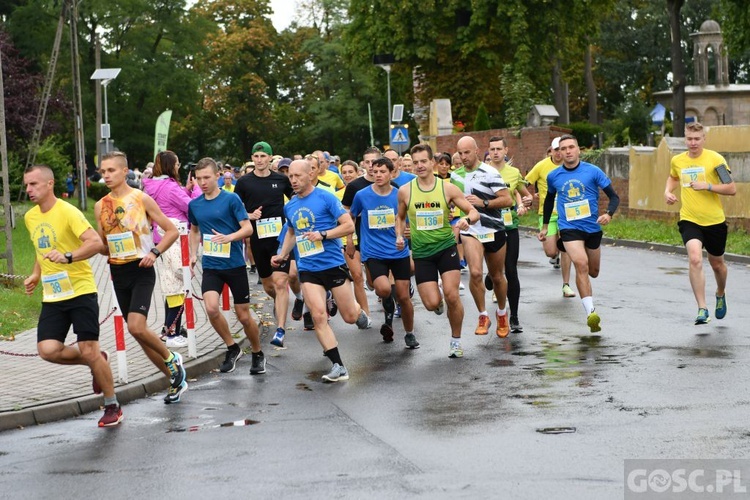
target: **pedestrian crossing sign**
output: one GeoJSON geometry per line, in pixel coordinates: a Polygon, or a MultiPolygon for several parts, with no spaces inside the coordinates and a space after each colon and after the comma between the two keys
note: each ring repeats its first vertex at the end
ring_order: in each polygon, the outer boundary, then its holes
{"type": "Polygon", "coordinates": [[[408,145],[410,141],[409,140],[408,129],[403,126],[396,126],[391,129],[391,134],[390,141],[391,145],[408,145]]]}

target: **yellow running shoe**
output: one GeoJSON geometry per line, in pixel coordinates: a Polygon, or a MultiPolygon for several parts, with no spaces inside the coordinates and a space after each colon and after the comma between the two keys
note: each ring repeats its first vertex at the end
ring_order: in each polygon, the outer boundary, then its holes
{"type": "Polygon", "coordinates": [[[593,310],[587,317],[587,325],[589,326],[591,333],[601,332],[600,322],[600,318],[598,314],[593,310]]]}

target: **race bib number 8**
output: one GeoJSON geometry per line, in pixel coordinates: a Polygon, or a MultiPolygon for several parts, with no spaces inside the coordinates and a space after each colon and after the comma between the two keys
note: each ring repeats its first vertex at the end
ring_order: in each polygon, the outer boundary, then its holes
{"type": "Polygon", "coordinates": [[[124,258],[136,256],[137,254],[134,237],[132,231],[115,234],[110,234],[106,235],[110,257],[115,258],[124,258]]]}
{"type": "Polygon", "coordinates": [[[395,227],[395,214],[393,208],[388,209],[368,210],[368,224],[370,229],[385,229],[395,227]]]}
{"type": "Polygon", "coordinates": [[[303,236],[296,236],[296,242],[298,251],[300,258],[309,257],[323,252],[324,249],[322,241],[312,241],[308,240],[303,236]]]}
{"type": "Polygon", "coordinates": [[[277,237],[281,232],[282,226],[281,217],[276,217],[274,218],[269,218],[259,219],[256,224],[257,231],[259,240],[260,239],[273,237],[277,237]]]}
{"type": "Polygon", "coordinates": [[[219,243],[211,241],[211,235],[207,234],[203,236],[203,255],[208,256],[222,258],[230,258],[230,243],[219,243]]]}
{"type": "Polygon", "coordinates": [[[701,167],[691,167],[693,168],[681,169],[681,179],[683,187],[690,187],[690,182],[706,182],[705,168],[701,167]]]}
{"type": "Polygon", "coordinates": [[[442,210],[416,210],[416,224],[418,230],[434,230],[441,229],[444,225],[444,215],[442,210]]]}
{"type": "Polygon", "coordinates": [[[566,220],[571,221],[579,220],[584,219],[591,216],[591,212],[588,200],[585,199],[580,201],[574,202],[569,202],[564,204],[566,220]]]}
{"type": "Polygon", "coordinates": [[[73,288],[67,272],[64,271],[51,275],[42,276],[43,296],[43,300],[56,300],[71,296],[74,294],[73,288]]]}

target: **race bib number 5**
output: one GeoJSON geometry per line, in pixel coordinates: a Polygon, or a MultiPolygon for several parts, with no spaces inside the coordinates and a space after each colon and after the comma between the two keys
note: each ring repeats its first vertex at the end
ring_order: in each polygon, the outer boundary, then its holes
{"type": "Polygon", "coordinates": [[[574,202],[569,202],[564,204],[566,220],[571,221],[583,219],[591,216],[591,212],[590,207],[588,200],[585,199],[580,201],[574,202]]]}
{"type": "Polygon", "coordinates": [[[444,215],[442,210],[416,210],[416,224],[418,230],[434,230],[442,228],[444,225],[444,215]]]}
{"type": "Polygon", "coordinates": [[[110,257],[115,258],[124,258],[136,256],[137,254],[134,237],[132,231],[127,231],[127,232],[115,234],[110,234],[106,235],[110,257]]]}
{"type": "Polygon", "coordinates": [[[230,258],[230,243],[219,243],[211,241],[211,235],[207,234],[203,236],[203,255],[208,256],[222,258],[230,258]]]}

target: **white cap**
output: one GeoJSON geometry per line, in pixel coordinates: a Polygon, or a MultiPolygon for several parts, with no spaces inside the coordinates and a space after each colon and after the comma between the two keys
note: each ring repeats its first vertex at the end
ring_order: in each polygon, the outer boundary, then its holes
{"type": "Polygon", "coordinates": [[[559,148],[560,143],[560,139],[559,137],[555,137],[552,141],[550,148],[554,150],[559,148]]]}

